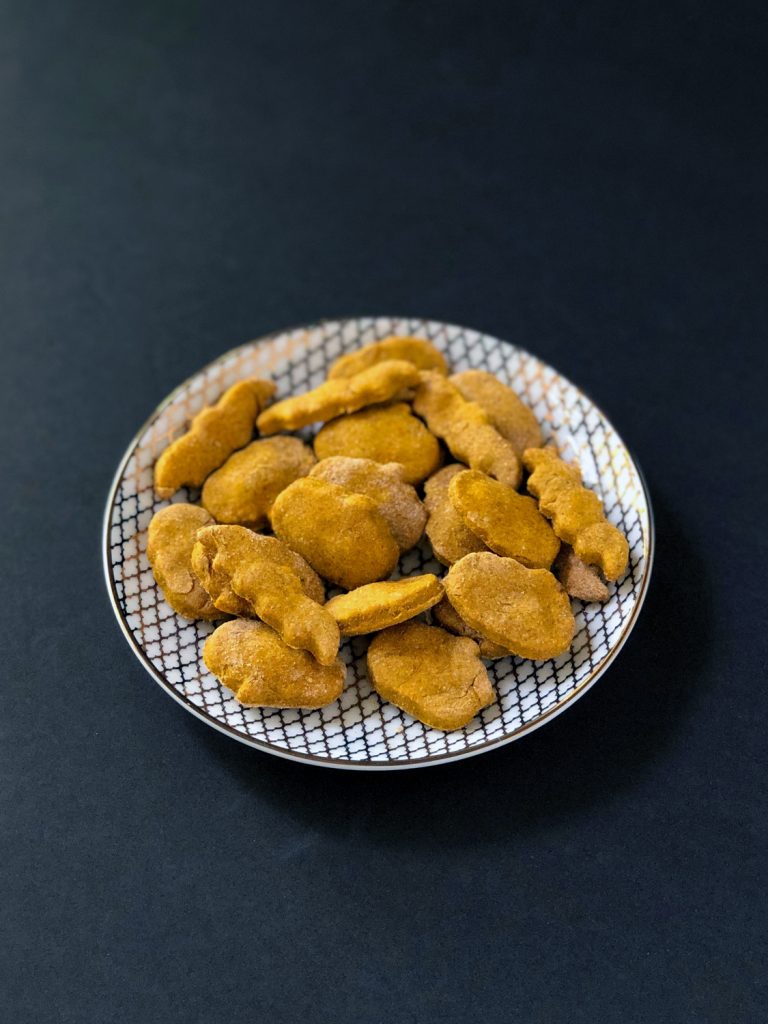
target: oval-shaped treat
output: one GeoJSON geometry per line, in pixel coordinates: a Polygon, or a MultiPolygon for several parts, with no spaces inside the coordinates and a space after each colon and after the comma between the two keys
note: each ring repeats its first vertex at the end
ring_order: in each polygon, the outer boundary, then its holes
{"type": "Polygon", "coordinates": [[[481,552],[468,555],[452,566],[443,582],[447,597],[462,619],[483,635],[521,657],[536,660],[545,660],[556,657],[568,650],[575,632],[575,621],[568,596],[562,586],[547,569],[527,569],[514,559],[502,557],[490,552],[481,552]]]}
{"type": "Polygon", "coordinates": [[[432,608],[432,614],[439,624],[455,635],[468,637],[478,643],[481,657],[488,660],[497,660],[509,656],[510,652],[500,645],[493,642],[468,625],[458,614],[445,596],[432,608]]]}
{"type": "Polygon", "coordinates": [[[257,440],[230,456],[223,466],[209,476],[203,488],[201,498],[203,505],[219,523],[247,525],[255,529],[265,526],[276,496],[294,480],[307,475],[316,462],[313,451],[297,437],[280,436],[257,440]]]}
{"type": "Polygon", "coordinates": [[[448,366],[441,352],[430,342],[421,338],[406,336],[391,336],[339,357],[332,365],[328,373],[329,379],[350,377],[382,361],[395,359],[408,361],[420,369],[434,370],[444,375],[448,373],[448,366]]]}
{"type": "Polygon", "coordinates": [[[411,363],[404,360],[388,360],[379,363],[351,377],[326,381],[310,392],[290,397],[276,403],[259,416],[257,423],[259,431],[263,434],[271,434],[287,430],[294,430],[318,422],[325,422],[347,413],[352,413],[367,406],[390,401],[406,389],[414,388],[420,381],[420,371],[411,363]]]}
{"type": "Polygon", "coordinates": [[[529,568],[549,568],[560,549],[560,542],[546,519],[540,514],[536,501],[530,497],[521,495],[509,487],[474,469],[455,474],[449,485],[449,499],[465,525],[493,551],[500,555],[514,558],[529,568]]]}
{"type": "Polygon", "coordinates": [[[376,503],[365,495],[355,493],[321,479],[307,477],[294,482],[279,495],[273,507],[271,519],[275,534],[294,550],[300,553],[321,576],[348,590],[388,577],[394,569],[400,554],[400,549],[376,503]]]}
{"type": "Polygon", "coordinates": [[[398,580],[372,583],[331,599],[325,607],[334,617],[343,635],[359,635],[378,631],[398,624],[412,618],[436,604],[444,593],[441,582],[432,573],[398,580]]]}
{"type": "Polygon", "coordinates": [[[425,530],[436,558],[442,563],[449,566],[471,552],[486,550],[485,544],[473,532],[469,530],[451,502],[449,496],[449,485],[456,475],[466,470],[466,466],[456,463],[444,467],[426,481],[424,503],[429,516],[425,530]]]}
{"type": "Polygon", "coordinates": [[[343,689],[345,677],[345,666],[338,657],[329,665],[320,665],[309,652],[289,647],[272,628],[259,621],[238,619],[223,624],[206,640],[203,650],[203,660],[207,667],[234,695],[241,704],[254,707],[303,708],[309,709],[322,707],[338,699],[343,689]]]}
{"type": "Polygon", "coordinates": [[[441,455],[438,440],[412,412],[406,403],[395,403],[388,406],[369,408],[353,414],[340,417],[325,425],[318,433],[314,442],[315,454],[322,460],[335,456],[366,458],[382,463],[398,463],[404,466],[404,478],[407,483],[417,484],[432,474],[440,464],[441,455]]]}
{"type": "Polygon", "coordinates": [[[555,575],[570,596],[586,602],[605,602],[610,596],[610,592],[596,567],[586,563],[576,556],[572,548],[564,543],[561,548],[552,570],[555,575]]]}
{"type": "Polygon", "coordinates": [[[191,559],[197,533],[201,528],[211,525],[214,521],[205,509],[192,504],[178,503],[166,507],[156,513],[149,524],[147,546],[147,557],[158,585],[162,591],[165,599],[174,611],[186,618],[212,620],[222,618],[222,612],[217,609],[192,569],[191,559]]]}
{"type": "Polygon", "coordinates": [[[478,645],[468,638],[455,636],[437,627],[418,622],[408,622],[382,631],[371,641],[367,656],[368,674],[379,695],[430,727],[446,731],[458,729],[468,724],[481,709],[493,703],[495,696],[485,667],[480,659],[478,645]]]}
{"type": "Polygon", "coordinates": [[[258,617],[275,629],[289,646],[309,650],[321,664],[331,664],[338,652],[340,635],[335,621],[325,608],[307,596],[297,574],[280,562],[270,559],[268,551],[258,543],[258,535],[243,527],[235,525],[215,525],[199,531],[192,554],[192,566],[217,608],[232,614],[258,617]]]}
{"type": "Polygon", "coordinates": [[[483,472],[514,488],[519,486],[521,475],[520,461],[512,444],[501,435],[480,405],[465,399],[455,384],[435,372],[421,371],[421,383],[416,392],[413,405],[414,411],[425,420],[432,433],[443,439],[455,459],[483,472]]]}
{"type": "Polygon", "coordinates": [[[479,369],[471,369],[452,375],[449,379],[459,390],[464,398],[479,405],[487,414],[491,422],[498,432],[512,444],[519,457],[525,449],[540,446],[543,442],[541,428],[532,410],[524,404],[514,391],[498,379],[494,374],[479,369]]]}
{"type": "Polygon", "coordinates": [[[379,463],[373,460],[336,456],[319,461],[309,475],[336,484],[356,493],[367,495],[375,502],[402,551],[406,551],[415,546],[422,536],[427,518],[427,511],[412,486],[404,482],[404,468],[398,463],[379,463]]]}
{"type": "Polygon", "coordinates": [[[154,475],[155,493],[162,498],[169,498],[182,486],[200,487],[208,476],[225,462],[232,452],[248,443],[252,437],[257,416],[265,407],[276,390],[272,382],[254,378],[238,382],[226,391],[216,404],[202,409],[192,420],[189,430],[170,444],[159,457],[155,465],[154,475]]]}

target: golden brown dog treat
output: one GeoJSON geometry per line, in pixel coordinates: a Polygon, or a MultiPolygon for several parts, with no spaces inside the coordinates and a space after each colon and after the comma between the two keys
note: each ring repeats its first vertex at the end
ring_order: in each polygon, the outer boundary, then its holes
{"type": "Polygon", "coordinates": [[[412,486],[403,481],[404,468],[398,463],[382,464],[369,459],[364,459],[337,456],[319,461],[309,475],[341,486],[348,490],[370,497],[376,504],[402,551],[408,551],[417,544],[423,533],[427,518],[427,511],[412,486]]]}
{"type": "Polygon", "coordinates": [[[590,565],[596,565],[601,568],[605,577],[612,582],[620,580],[626,572],[629,559],[629,547],[626,538],[616,527],[605,521],[588,526],[579,532],[574,544],[574,553],[583,561],[590,565]]]}
{"type": "Polygon", "coordinates": [[[429,516],[425,530],[436,558],[442,563],[449,566],[471,552],[486,550],[486,546],[473,532],[469,530],[451,502],[449,496],[449,485],[456,475],[466,470],[465,466],[456,463],[446,466],[426,481],[424,504],[428,511],[429,516]]]}
{"type": "Polygon", "coordinates": [[[482,552],[468,555],[452,566],[443,582],[448,599],[462,618],[473,628],[520,657],[541,660],[553,658],[568,650],[575,632],[575,622],[568,595],[549,570],[526,568],[513,559],[482,552]]]}
{"type": "Polygon", "coordinates": [[[541,429],[535,415],[528,406],[524,404],[514,391],[489,372],[475,369],[471,369],[453,375],[449,378],[456,386],[466,400],[477,403],[483,409],[498,432],[512,444],[519,457],[525,449],[540,446],[543,442],[541,429]]]}
{"type": "Polygon", "coordinates": [[[155,493],[162,498],[169,498],[182,486],[200,487],[208,476],[226,461],[232,452],[248,443],[251,439],[258,414],[265,407],[276,390],[272,382],[253,378],[239,382],[228,389],[215,405],[204,408],[193,418],[189,430],[169,445],[155,463],[154,477],[155,493]]]}
{"type": "Polygon", "coordinates": [[[448,373],[448,366],[441,352],[430,342],[424,339],[406,336],[391,336],[381,341],[369,344],[362,348],[342,356],[333,363],[328,373],[328,379],[348,378],[382,361],[395,359],[408,361],[420,369],[434,370],[444,375],[448,373]]]}
{"type": "Polygon", "coordinates": [[[328,665],[320,665],[311,654],[288,646],[272,628],[259,621],[238,619],[223,624],[206,640],[203,650],[203,659],[207,667],[233,694],[242,705],[257,707],[295,708],[319,708],[337,700],[342,693],[345,677],[345,666],[338,657],[328,665]]]}
{"type": "Polygon", "coordinates": [[[200,583],[191,566],[192,552],[198,530],[213,523],[213,519],[205,510],[195,505],[178,503],[163,508],[153,516],[148,528],[147,556],[156,581],[163,593],[164,598],[174,611],[188,619],[200,619],[213,620],[222,618],[222,613],[217,609],[200,583]]]}
{"type": "Polygon", "coordinates": [[[491,423],[487,413],[476,403],[466,401],[457,387],[445,378],[433,372],[421,371],[421,383],[416,392],[413,406],[416,413],[424,419],[432,432],[443,439],[455,458],[489,475],[514,488],[519,485],[521,476],[520,464],[514,448],[491,423]]]}
{"type": "Polygon", "coordinates": [[[307,596],[298,575],[284,565],[270,559],[252,531],[236,525],[215,525],[199,531],[192,555],[192,567],[218,609],[237,615],[256,616],[276,630],[288,646],[310,651],[321,664],[330,665],[336,657],[340,641],[339,630],[333,617],[320,605],[307,596]]]}
{"type": "Polygon", "coordinates": [[[549,568],[558,552],[560,542],[548,522],[541,514],[534,499],[520,494],[511,488],[475,470],[466,470],[455,475],[449,484],[449,499],[468,529],[482,540],[486,546],[499,555],[514,558],[529,568],[549,568]]]}
{"type": "Polygon", "coordinates": [[[293,481],[308,474],[315,462],[314,452],[298,438],[279,436],[255,441],[229,457],[222,467],[210,475],[204,485],[201,497],[202,503],[219,523],[241,524],[260,529],[265,525],[275,499],[280,492],[293,481]]]}
{"type": "Polygon", "coordinates": [[[261,434],[271,434],[286,430],[294,430],[318,422],[324,422],[345,414],[354,412],[370,405],[386,402],[396,397],[405,389],[412,388],[418,384],[420,371],[411,363],[404,360],[389,360],[379,363],[351,377],[326,381],[313,390],[304,394],[287,398],[276,403],[259,416],[257,424],[261,434]]]}
{"type": "Polygon", "coordinates": [[[375,502],[367,496],[349,491],[325,480],[309,477],[294,482],[279,495],[272,509],[272,524],[275,534],[294,550],[299,552],[320,575],[339,586],[349,590],[388,577],[394,569],[400,554],[399,547],[375,502]]]}
{"type": "Polygon", "coordinates": [[[417,417],[412,415],[410,407],[404,403],[396,403],[388,406],[369,408],[353,414],[337,418],[323,427],[317,434],[314,444],[316,454],[319,459],[341,456],[370,459],[382,463],[398,463],[404,466],[406,483],[419,483],[434,472],[440,464],[441,453],[438,441],[417,417]]]}
{"type": "Polygon", "coordinates": [[[383,631],[373,639],[368,650],[367,663],[369,676],[378,694],[431,728],[449,731],[466,726],[481,709],[493,703],[495,696],[487,672],[480,659],[477,643],[467,638],[454,636],[440,628],[417,622],[408,622],[383,631]]]}
{"type": "Polygon", "coordinates": [[[333,598],[324,606],[334,617],[343,635],[359,635],[378,631],[405,622],[431,607],[439,601],[443,593],[442,583],[432,573],[398,580],[372,583],[333,598]]]}
{"type": "Polygon", "coordinates": [[[576,556],[572,548],[564,543],[561,548],[552,570],[555,575],[570,596],[586,602],[603,602],[609,599],[610,593],[609,589],[602,579],[599,572],[593,565],[589,565],[576,556]]]}
{"type": "MultiPolygon", "coordinates": [[[[536,451],[547,452],[546,456],[541,459],[535,457],[536,474],[532,489],[527,485],[533,475],[532,473],[526,482],[526,489],[537,498],[540,510],[551,519],[551,514],[544,509],[552,510],[552,505],[563,492],[569,490],[576,494],[581,492],[588,493],[582,486],[582,477],[578,466],[564,463],[558,457],[554,449],[543,448],[541,449],[528,449],[524,455],[536,451]],[[541,507],[544,500],[544,508],[541,507]]],[[[594,497],[586,500],[594,505],[594,497]]],[[[529,457],[529,464],[533,464],[529,457]]]]}
{"type": "Polygon", "coordinates": [[[497,660],[509,656],[510,652],[500,645],[493,642],[468,625],[458,614],[445,596],[432,608],[432,616],[446,629],[455,635],[468,637],[478,643],[481,657],[488,660],[497,660]]]}
{"type": "Polygon", "coordinates": [[[555,489],[570,486],[580,487],[582,483],[582,476],[578,464],[564,462],[553,447],[527,449],[522,458],[526,469],[531,473],[536,472],[536,478],[534,485],[537,491],[543,491],[556,484],[555,489]]]}
{"type": "MultiPolygon", "coordinates": [[[[305,594],[314,601],[322,605],[325,601],[325,587],[323,581],[301,555],[291,549],[276,537],[256,533],[252,533],[252,538],[248,543],[250,548],[264,559],[286,568],[298,576],[305,594]]],[[[235,614],[247,614],[247,609],[243,606],[244,610],[235,614]]]]}
{"type": "Polygon", "coordinates": [[[528,490],[538,498],[540,511],[552,521],[554,532],[564,541],[572,546],[576,555],[584,562],[598,566],[608,580],[615,581],[621,578],[627,570],[629,551],[627,540],[619,530],[605,519],[602,502],[594,492],[583,486],[578,468],[565,463],[552,448],[534,448],[524,452],[523,461],[530,474],[527,483],[528,490]]]}

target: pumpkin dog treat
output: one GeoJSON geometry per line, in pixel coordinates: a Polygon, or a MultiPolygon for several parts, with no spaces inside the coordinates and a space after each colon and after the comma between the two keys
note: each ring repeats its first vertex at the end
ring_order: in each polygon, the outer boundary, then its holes
{"type": "Polygon", "coordinates": [[[569,648],[575,631],[575,622],[568,595],[549,570],[527,569],[516,560],[482,552],[468,555],[452,566],[444,580],[446,595],[462,619],[484,636],[523,658],[546,660],[557,656],[569,648]]]}
{"type": "Polygon", "coordinates": [[[604,520],[589,526],[579,532],[573,545],[575,555],[589,565],[598,565],[607,580],[614,582],[619,580],[625,575],[629,560],[629,548],[627,540],[618,528],[604,520]]]}
{"type": "MultiPolygon", "coordinates": [[[[305,595],[321,606],[325,601],[325,587],[323,581],[302,556],[291,549],[277,537],[263,535],[247,530],[251,537],[246,542],[255,559],[257,552],[259,557],[289,570],[299,578],[305,595]]],[[[233,614],[248,614],[247,604],[243,602],[233,614]]]]}
{"type": "Polygon", "coordinates": [[[316,455],[320,460],[335,456],[344,456],[369,459],[383,463],[397,462],[404,466],[405,482],[412,484],[419,483],[435,471],[440,463],[440,448],[437,440],[405,403],[395,403],[389,406],[368,408],[353,414],[340,417],[325,425],[317,434],[314,444],[316,455]]]}
{"type": "Polygon", "coordinates": [[[497,554],[514,558],[529,568],[550,568],[561,544],[548,522],[541,514],[534,499],[520,494],[503,484],[475,470],[466,470],[455,475],[449,484],[449,499],[467,527],[497,554]]]}
{"type": "Polygon", "coordinates": [[[295,430],[319,421],[325,422],[346,413],[352,413],[366,406],[391,400],[401,392],[418,384],[420,371],[411,363],[404,360],[385,360],[351,377],[329,380],[307,393],[287,398],[275,404],[258,417],[257,425],[262,434],[272,434],[285,430],[295,430]]]}
{"type": "Polygon", "coordinates": [[[587,564],[577,557],[570,546],[563,545],[552,569],[555,575],[570,596],[586,602],[603,602],[609,599],[610,591],[602,579],[598,570],[593,566],[587,564]]]}
{"type": "Polygon", "coordinates": [[[413,487],[403,481],[403,467],[396,463],[381,464],[372,460],[339,456],[322,460],[312,470],[310,475],[341,486],[348,490],[370,497],[376,504],[402,551],[407,551],[417,544],[423,533],[427,517],[427,511],[413,487]]]}
{"type": "Polygon", "coordinates": [[[486,550],[485,546],[478,536],[468,529],[463,520],[449,499],[449,486],[453,478],[467,468],[460,464],[451,464],[440,470],[426,482],[424,503],[429,515],[425,530],[436,558],[444,564],[449,566],[471,552],[486,550]]]}
{"type": "Polygon", "coordinates": [[[468,637],[478,643],[481,657],[488,660],[495,660],[510,656],[510,651],[483,636],[478,631],[473,629],[461,618],[445,596],[432,608],[432,615],[440,625],[455,635],[468,637]]]}
{"type": "Polygon", "coordinates": [[[540,446],[543,442],[541,429],[535,415],[528,406],[524,404],[514,391],[489,372],[475,369],[471,369],[452,375],[449,379],[459,390],[465,399],[481,406],[498,432],[512,444],[517,454],[521,456],[525,449],[540,446]]]}
{"type": "Polygon", "coordinates": [[[478,404],[466,401],[456,386],[437,373],[421,371],[421,384],[417,390],[414,401],[414,411],[424,419],[432,432],[443,439],[455,458],[515,488],[519,485],[521,476],[520,464],[514,448],[491,423],[489,417],[478,404]]]}
{"type": "Polygon", "coordinates": [[[349,491],[337,485],[315,477],[307,477],[295,481],[279,495],[273,507],[271,519],[275,534],[293,549],[301,554],[318,573],[335,584],[349,590],[390,576],[398,560],[400,549],[376,503],[369,497],[349,491]]]}
{"type": "Polygon", "coordinates": [[[605,519],[602,503],[596,494],[582,485],[579,470],[562,461],[552,448],[535,448],[525,451],[523,459],[526,468],[530,473],[527,484],[528,490],[538,498],[541,512],[551,520],[555,533],[564,541],[572,546],[577,557],[586,563],[597,565],[608,580],[615,581],[621,578],[627,570],[629,550],[627,540],[619,530],[605,519]]]}
{"type": "Polygon", "coordinates": [[[272,628],[258,621],[238,619],[223,624],[206,640],[203,650],[203,659],[207,667],[234,695],[241,704],[254,707],[301,708],[319,708],[338,699],[342,692],[345,676],[345,666],[338,657],[327,665],[321,665],[307,651],[290,648],[272,628]]]}
{"type": "Polygon", "coordinates": [[[425,339],[406,336],[391,336],[381,341],[370,344],[362,348],[342,356],[333,363],[328,372],[328,379],[346,378],[354,375],[382,361],[394,359],[408,361],[420,369],[434,370],[444,375],[448,374],[448,367],[444,357],[435,346],[425,339]]]}
{"type": "Polygon", "coordinates": [[[214,523],[212,517],[203,509],[195,505],[178,503],[163,508],[153,516],[148,531],[147,556],[156,581],[163,593],[164,598],[174,611],[188,619],[202,619],[213,620],[222,618],[222,613],[217,609],[200,583],[190,563],[198,529],[214,523]]]}
{"type": "Polygon", "coordinates": [[[256,528],[264,527],[276,496],[294,480],[308,474],[315,462],[313,451],[298,438],[283,436],[257,440],[230,456],[223,466],[210,475],[204,485],[201,497],[202,503],[219,523],[243,524],[256,528]]]}
{"type": "Polygon", "coordinates": [[[432,573],[398,580],[372,583],[333,598],[324,606],[334,617],[343,635],[358,635],[378,631],[398,624],[412,618],[436,604],[444,593],[441,582],[432,573]]]}
{"type": "Polygon", "coordinates": [[[192,554],[192,566],[218,609],[237,615],[256,616],[276,630],[288,646],[310,651],[322,665],[331,665],[337,655],[340,639],[339,630],[333,617],[320,605],[307,596],[297,574],[265,555],[265,549],[253,541],[256,535],[241,526],[218,525],[205,528],[199,532],[192,554]]]}
{"type": "Polygon", "coordinates": [[[383,631],[374,638],[368,650],[367,665],[370,678],[379,695],[430,727],[449,731],[466,726],[480,710],[494,702],[494,693],[476,643],[468,638],[455,636],[439,628],[418,622],[408,622],[383,631]]]}
{"type": "Polygon", "coordinates": [[[208,475],[224,463],[232,452],[248,443],[251,439],[258,414],[265,407],[276,390],[272,382],[253,378],[239,382],[228,389],[215,405],[204,408],[194,417],[188,431],[170,444],[158,458],[154,471],[155,493],[161,498],[169,498],[182,486],[200,487],[208,475]]]}

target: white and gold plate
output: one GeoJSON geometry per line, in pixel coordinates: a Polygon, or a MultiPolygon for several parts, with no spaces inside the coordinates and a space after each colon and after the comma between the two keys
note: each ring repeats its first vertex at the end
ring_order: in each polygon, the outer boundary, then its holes
{"type": "MultiPolygon", "coordinates": [[[[428,320],[381,317],[326,321],[273,334],[229,351],[179,386],[154,412],[121,459],[106,506],[103,542],[105,575],[115,614],[131,648],[155,680],[185,708],[210,725],[252,747],[287,758],[320,765],[371,770],[415,767],[465,758],[513,741],[553,718],[587,691],[615,659],[636,621],[648,587],[653,555],[653,526],[650,502],[641,473],[624,443],[602,412],[573,384],[527,351],[477,331],[428,320]],[[213,624],[183,620],[166,604],[154,581],[146,556],[147,525],[155,512],[166,504],[154,496],[152,473],[157,456],[201,407],[214,401],[235,381],[250,376],[270,377],[278,386],[278,398],[308,390],[322,381],[330,364],[340,355],[393,333],[427,337],[444,353],[454,371],[475,368],[491,371],[532,407],[547,437],[555,442],[566,459],[578,461],[585,481],[603,500],[608,518],[629,538],[629,571],[604,605],[573,602],[578,628],[570,652],[545,663],[511,657],[488,664],[498,699],[463,729],[448,733],[430,729],[378,697],[368,681],[365,665],[366,637],[353,638],[342,644],[341,655],[347,666],[347,681],[340,700],[317,711],[243,708],[204,666],[200,649],[213,624]]],[[[426,542],[402,557],[398,571],[403,576],[430,571],[442,573],[426,542]]],[[[197,493],[181,490],[175,501],[197,500],[197,493]]]]}

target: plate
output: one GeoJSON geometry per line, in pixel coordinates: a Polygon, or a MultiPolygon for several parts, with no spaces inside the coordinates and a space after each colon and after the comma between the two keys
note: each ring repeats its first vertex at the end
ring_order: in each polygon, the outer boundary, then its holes
{"type": "MultiPolygon", "coordinates": [[[[441,763],[475,755],[517,739],[549,721],[584,694],[614,661],[637,619],[649,582],[653,551],[653,527],[650,500],[639,468],[606,416],[586,395],[551,367],[520,347],[471,329],[428,320],[385,317],[325,321],[269,335],[229,351],[179,386],[156,410],[131,443],[119,465],[107,503],[102,546],[107,585],[117,619],[131,647],[155,681],[192,714],[235,739],[269,753],[312,764],[355,769],[399,769],[441,763]],[[535,412],[547,437],[554,440],[566,458],[578,461],[585,480],[603,499],[607,516],[628,538],[630,549],[629,571],[605,605],[573,603],[578,627],[571,650],[557,659],[539,663],[511,657],[489,664],[488,671],[499,697],[464,729],[448,733],[430,729],[376,696],[365,671],[366,637],[353,638],[342,645],[341,654],[347,666],[347,682],[340,700],[314,711],[242,708],[204,667],[200,648],[214,625],[180,619],[163,600],[146,559],[147,525],[156,511],[168,503],[154,498],[151,472],[157,456],[201,407],[215,401],[226,388],[246,376],[269,376],[278,384],[278,398],[301,392],[320,384],[330,364],[341,354],[391,334],[425,336],[443,351],[454,371],[472,368],[489,370],[514,389],[535,412]]],[[[425,543],[402,557],[397,573],[444,572],[425,543]]],[[[198,492],[181,490],[173,501],[197,501],[198,492]]]]}

